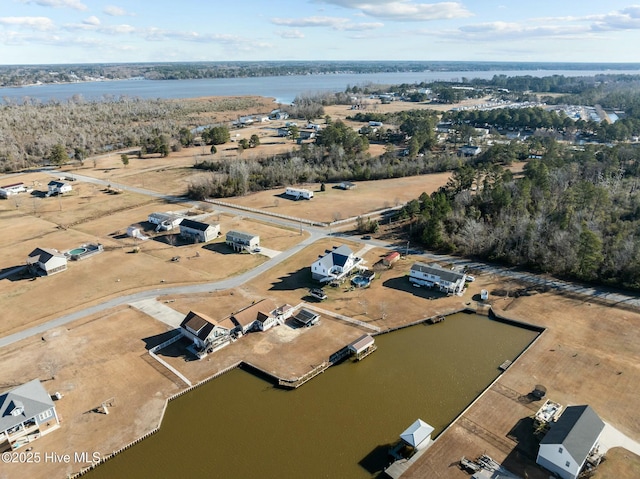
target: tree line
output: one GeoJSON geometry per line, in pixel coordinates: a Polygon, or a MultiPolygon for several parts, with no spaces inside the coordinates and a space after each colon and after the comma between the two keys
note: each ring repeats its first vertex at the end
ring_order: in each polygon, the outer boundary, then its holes
{"type": "Polygon", "coordinates": [[[413,238],[431,249],[521,266],[570,278],[638,289],[640,285],[640,149],[636,146],[588,146],[582,150],[576,150],[546,138],[542,158],[527,161],[523,178],[514,178],[510,171],[495,163],[485,162],[464,165],[456,170],[447,185],[432,195],[424,194],[407,204],[400,213],[401,218],[408,220],[410,234],[413,238]]]}

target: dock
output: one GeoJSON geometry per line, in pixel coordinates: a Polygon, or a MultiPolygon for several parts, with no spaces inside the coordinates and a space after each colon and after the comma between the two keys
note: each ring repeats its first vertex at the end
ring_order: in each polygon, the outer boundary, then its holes
{"type": "Polygon", "coordinates": [[[501,371],[505,371],[511,366],[512,362],[511,360],[505,360],[499,367],[499,368],[501,371]]]}
{"type": "Polygon", "coordinates": [[[441,315],[437,315],[439,316],[436,316],[428,318],[426,322],[429,324],[434,324],[442,322],[445,320],[445,316],[441,315]]]}

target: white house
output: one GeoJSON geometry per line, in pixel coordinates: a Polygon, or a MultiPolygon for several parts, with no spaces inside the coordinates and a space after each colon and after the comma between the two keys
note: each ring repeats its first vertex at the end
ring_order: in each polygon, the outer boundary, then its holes
{"type": "Polygon", "coordinates": [[[260,246],[260,236],[235,230],[231,230],[226,233],[226,244],[232,247],[236,251],[244,251],[242,250],[252,251],[260,246]]]}
{"type": "Polygon", "coordinates": [[[67,259],[64,254],[55,249],[45,248],[37,248],[28,255],[27,264],[29,266],[38,268],[47,275],[51,275],[63,271],[67,269],[67,259]]]}
{"type": "Polygon", "coordinates": [[[343,245],[327,252],[312,264],[311,269],[313,279],[322,282],[329,282],[335,280],[340,280],[347,276],[351,271],[363,262],[362,258],[357,258],[348,246],[343,245]]]}
{"type": "Polygon", "coordinates": [[[72,191],[72,185],[66,182],[57,181],[53,180],[48,183],[48,191],[47,196],[58,194],[63,194],[72,191]]]}
{"type": "Polygon", "coordinates": [[[148,215],[148,221],[149,223],[157,225],[156,231],[169,231],[176,227],[180,224],[183,219],[181,216],[170,213],[155,212],[148,215]]]}
{"type": "Polygon", "coordinates": [[[597,445],[601,434],[604,428],[604,423],[590,406],[586,405],[579,406],[569,406],[555,423],[551,423],[551,427],[540,443],[539,451],[536,461],[539,465],[565,479],[576,479],[583,467],[590,453],[597,445]]]}
{"type": "Polygon", "coordinates": [[[253,329],[258,329],[262,331],[266,331],[277,323],[276,308],[275,304],[269,299],[263,299],[233,314],[230,318],[236,326],[243,334],[253,329]]]}
{"type": "Polygon", "coordinates": [[[212,319],[204,314],[190,311],[180,325],[180,329],[183,335],[190,339],[193,343],[197,351],[216,350],[221,348],[229,344],[231,340],[231,335],[236,327],[229,318],[219,322],[212,319]]]}
{"type": "Polygon", "coordinates": [[[464,146],[459,149],[461,155],[466,156],[475,156],[481,153],[482,151],[481,147],[479,146],[467,145],[464,146]]]}
{"type": "Polygon", "coordinates": [[[0,197],[4,198],[8,198],[10,196],[27,191],[27,189],[23,182],[11,184],[0,187],[0,197]]]}
{"type": "Polygon", "coordinates": [[[52,399],[38,379],[35,379],[0,395],[0,451],[9,450],[15,450],[35,440],[59,427],[59,419],[52,399]]]}
{"type": "Polygon", "coordinates": [[[184,218],[179,224],[180,232],[180,236],[191,239],[198,242],[207,242],[216,238],[220,232],[220,226],[218,223],[210,224],[200,222],[184,218]]]}
{"type": "Polygon", "coordinates": [[[438,287],[440,291],[448,293],[461,295],[464,290],[466,275],[452,270],[445,269],[435,264],[429,265],[419,262],[412,264],[409,277],[409,281],[420,286],[434,287],[438,287]]]}
{"type": "Polygon", "coordinates": [[[314,197],[313,191],[305,189],[300,189],[291,187],[287,187],[285,191],[285,195],[294,198],[295,200],[304,199],[310,199],[314,197]]]}

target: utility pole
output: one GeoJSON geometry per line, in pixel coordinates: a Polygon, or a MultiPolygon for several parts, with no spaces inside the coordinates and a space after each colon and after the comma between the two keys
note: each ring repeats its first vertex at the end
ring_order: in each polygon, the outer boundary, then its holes
{"type": "Polygon", "coordinates": [[[405,257],[408,257],[408,253],[409,247],[410,242],[408,241],[407,240],[406,249],[405,257]]]}

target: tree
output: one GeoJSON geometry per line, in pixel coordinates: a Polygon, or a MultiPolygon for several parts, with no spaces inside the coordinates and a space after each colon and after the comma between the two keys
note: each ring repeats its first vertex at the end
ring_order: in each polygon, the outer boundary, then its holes
{"type": "Polygon", "coordinates": [[[250,143],[247,139],[243,138],[238,142],[239,144],[239,151],[247,149],[250,147],[250,143]]]}
{"type": "Polygon", "coordinates": [[[217,149],[215,145],[212,145],[210,151],[211,154],[214,155],[217,153],[217,149]]]}
{"type": "Polygon", "coordinates": [[[80,165],[82,166],[87,153],[85,149],[81,147],[78,147],[74,148],[74,155],[75,159],[79,161],[80,165]]]}
{"type": "Polygon", "coordinates": [[[202,137],[204,141],[208,144],[218,145],[226,143],[230,140],[230,133],[228,127],[224,126],[215,126],[204,130],[202,133],[202,137]]]}
{"type": "Polygon", "coordinates": [[[129,165],[129,158],[127,154],[122,154],[121,156],[121,160],[125,168],[129,165]]]}
{"type": "Polygon", "coordinates": [[[299,137],[299,128],[295,125],[293,125],[289,127],[289,133],[291,137],[294,141],[299,137]]]}
{"type": "Polygon", "coordinates": [[[320,191],[322,192],[326,191],[326,186],[324,182],[322,182],[320,186],[320,191]]]}
{"type": "Polygon", "coordinates": [[[69,157],[65,148],[62,144],[57,144],[53,146],[53,147],[49,156],[49,161],[57,166],[60,166],[65,163],[69,161],[69,157]]]}
{"type": "Polygon", "coordinates": [[[194,140],[194,136],[192,132],[188,128],[184,127],[182,127],[179,131],[179,140],[181,145],[187,147],[192,145],[194,140]]]}
{"type": "Polygon", "coordinates": [[[249,147],[253,148],[259,145],[260,143],[260,139],[258,135],[256,134],[252,134],[249,140],[249,144],[248,142],[249,147]]]}

